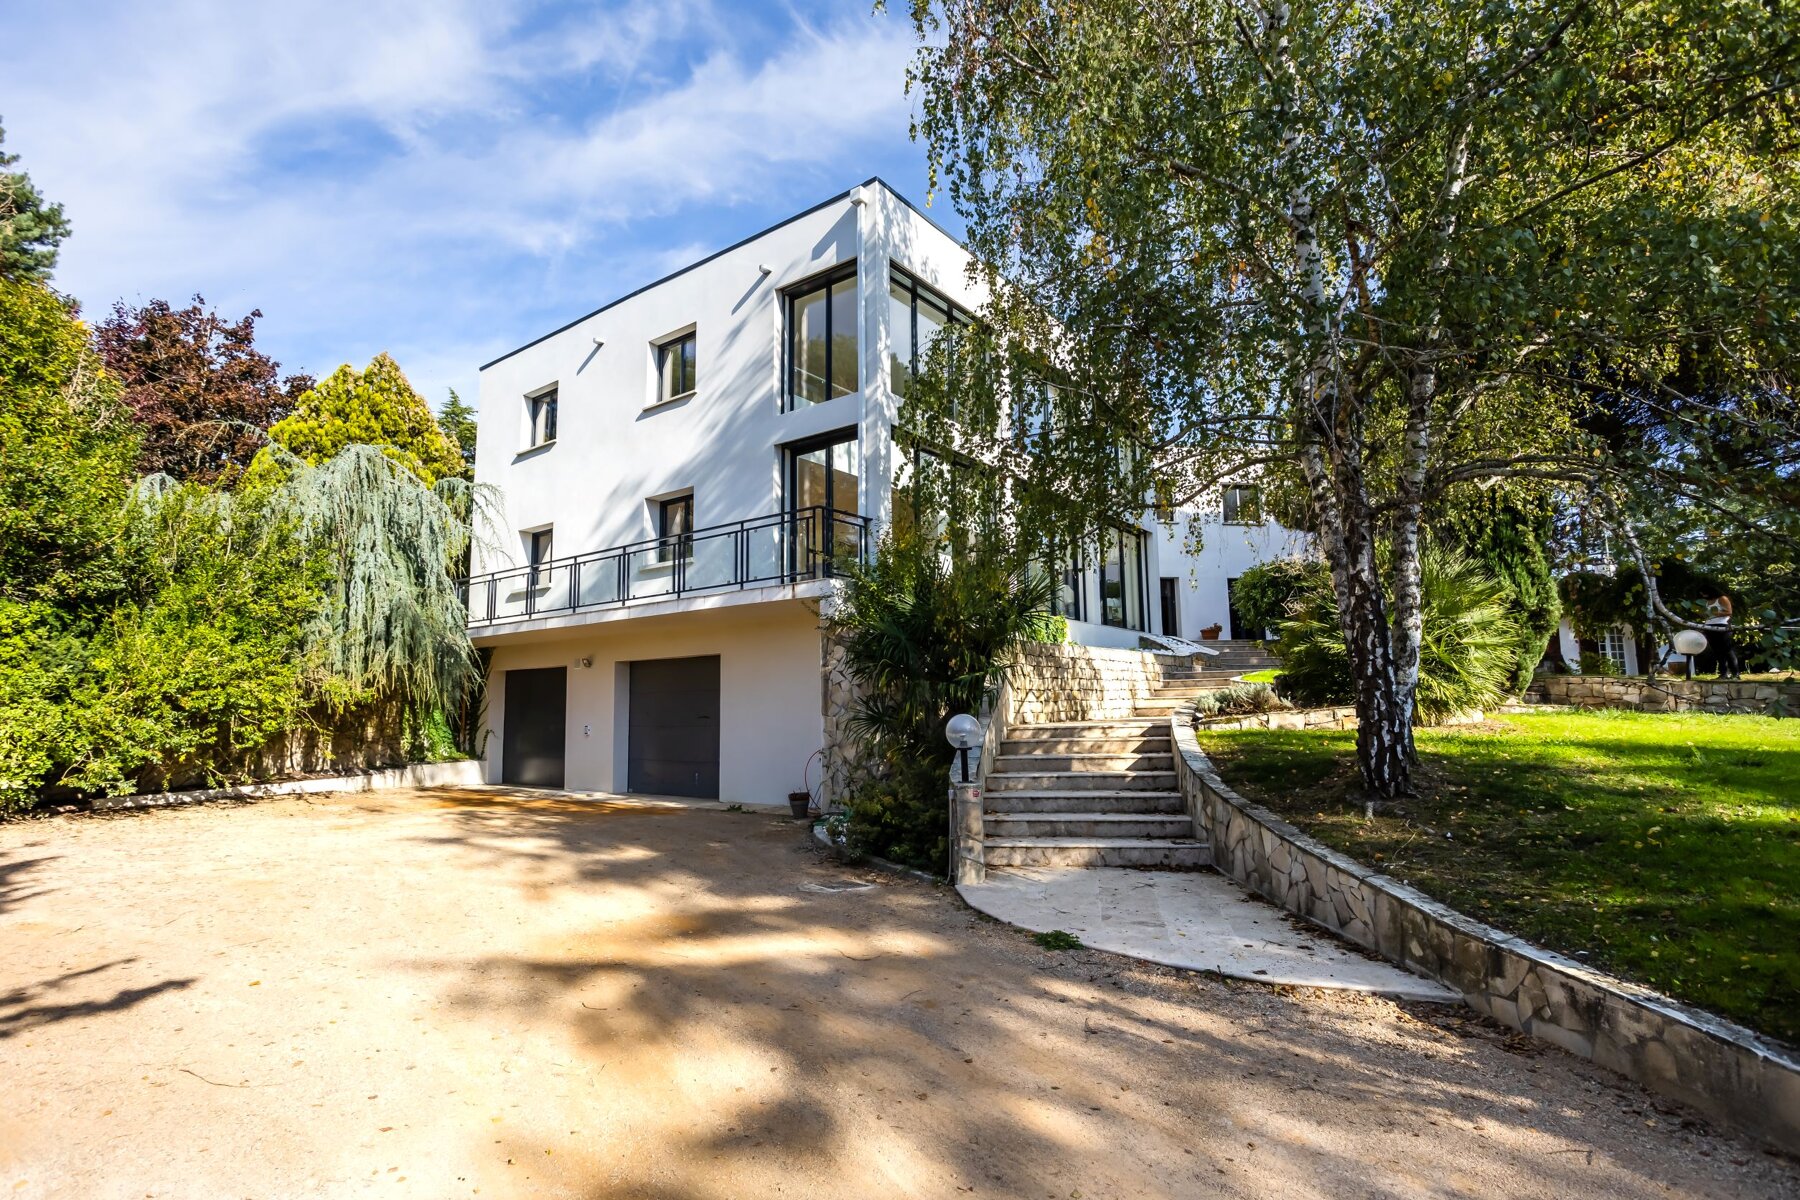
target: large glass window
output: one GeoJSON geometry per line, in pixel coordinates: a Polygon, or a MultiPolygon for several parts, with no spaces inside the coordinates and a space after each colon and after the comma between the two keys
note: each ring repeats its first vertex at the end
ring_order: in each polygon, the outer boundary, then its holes
{"type": "Polygon", "coordinates": [[[797,544],[803,555],[796,569],[806,569],[825,556],[855,555],[860,547],[860,522],[839,520],[837,514],[857,514],[859,501],[860,441],[853,429],[790,446],[787,450],[787,506],[794,519],[797,544]]]}
{"type": "Polygon", "coordinates": [[[1102,622],[1107,625],[1145,631],[1145,588],[1143,534],[1137,530],[1116,529],[1106,533],[1102,539],[1101,582],[1102,622]]]}
{"type": "Polygon", "coordinates": [[[848,264],[821,280],[789,293],[787,317],[787,407],[821,402],[858,391],[859,348],[855,264],[848,264]]]}
{"type": "Polygon", "coordinates": [[[896,395],[906,397],[912,379],[916,377],[933,344],[947,326],[952,324],[965,325],[970,322],[969,314],[898,268],[890,267],[890,384],[896,395]]]}

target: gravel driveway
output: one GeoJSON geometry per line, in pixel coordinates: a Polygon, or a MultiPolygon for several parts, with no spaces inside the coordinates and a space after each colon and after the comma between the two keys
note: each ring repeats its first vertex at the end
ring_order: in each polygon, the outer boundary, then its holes
{"type": "Polygon", "coordinates": [[[793,824],[762,814],[585,803],[466,791],[411,791],[0,825],[0,1197],[636,1197],[689,1200],[735,1197],[1322,1197],[1744,1197],[1800,1194],[1798,1166],[1705,1128],[1606,1072],[1452,1011],[1221,983],[1086,951],[1054,953],[969,911],[946,890],[832,863],[793,824]]]}

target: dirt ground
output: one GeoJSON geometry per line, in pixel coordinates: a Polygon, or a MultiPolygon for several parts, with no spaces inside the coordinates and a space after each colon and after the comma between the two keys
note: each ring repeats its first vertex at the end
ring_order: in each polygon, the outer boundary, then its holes
{"type": "Polygon", "coordinates": [[[1086,951],[1057,954],[971,912],[945,889],[833,863],[791,823],[765,814],[633,807],[442,790],[309,799],[0,825],[0,1197],[647,1197],[1033,1197],[1734,1197],[1800,1195],[1800,1165],[1712,1131],[1601,1070],[1454,1011],[1228,984],[1086,951]]]}

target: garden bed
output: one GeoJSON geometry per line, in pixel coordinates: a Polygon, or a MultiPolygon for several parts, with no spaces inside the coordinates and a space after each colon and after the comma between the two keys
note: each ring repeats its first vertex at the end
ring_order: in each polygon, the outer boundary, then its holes
{"type": "Polygon", "coordinates": [[[1593,711],[1517,714],[1462,728],[1420,731],[1419,795],[1372,820],[1365,819],[1353,759],[1354,732],[1200,729],[1203,748],[1229,783],[1318,839],[1477,918],[1793,1043],[1800,1038],[1800,815],[1800,723],[1762,717],[1593,711]]]}

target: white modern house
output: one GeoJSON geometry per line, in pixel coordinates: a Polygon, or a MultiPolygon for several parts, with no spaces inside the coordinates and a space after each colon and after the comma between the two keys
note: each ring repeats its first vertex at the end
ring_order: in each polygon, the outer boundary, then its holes
{"type": "MultiPolygon", "coordinates": [[[[967,250],[875,178],[538,338],[482,367],[477,479],[500,493],[500,535],[476,551],[468,599],[471,637],[490,654],[485,769],[489,782],[770,803],[818,778],[828,714],[818,603],[830,594],[832,560],[867,551],[891,513],[897,407],[917,354],[941,328],[981,305],[966,279],[967,250]]],[[[1064,578],[1058,605],[1080,643],[1135,647],[1145,633],[1197,637],[1210,624],[1245,637],[1231,622],[1228,582],[1254,562],[1299,548],[1298,537],[1261,520],[1249,486],[1226,490],[1195,555],[1184,551],[1191,512],[1118,533],[1064,578]]]]}

